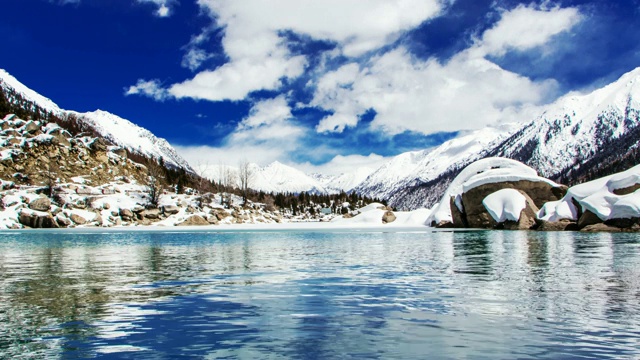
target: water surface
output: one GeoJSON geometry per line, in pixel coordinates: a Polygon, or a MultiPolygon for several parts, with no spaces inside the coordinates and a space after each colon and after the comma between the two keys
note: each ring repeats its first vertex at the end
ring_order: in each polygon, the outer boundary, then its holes
{"type": "Polygon", "coordinates": [[[500,358],[640,358],[640,240],[637,234],[602,234],[515,232],[377,232],[355,231],[311,232],[125,232],[0,232],[0,358],[113,358],[117,359],[234,358],[399,358],[495,359],[500,358]]]}

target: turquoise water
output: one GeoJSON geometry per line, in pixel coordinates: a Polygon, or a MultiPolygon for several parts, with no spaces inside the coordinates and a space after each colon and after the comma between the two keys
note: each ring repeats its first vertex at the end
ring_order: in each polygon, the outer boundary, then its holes
{"type": "Polygon", "coordinates": [[[496,359],[639,358],[640,352],[640,236],[634,234],[598,234],[476,231],[472,232],[258,232],[34,232],[0,232],[0,358],[54,358],[161,359],[222,358],[371,358],[378,359],[445,358],[496,359]]]}

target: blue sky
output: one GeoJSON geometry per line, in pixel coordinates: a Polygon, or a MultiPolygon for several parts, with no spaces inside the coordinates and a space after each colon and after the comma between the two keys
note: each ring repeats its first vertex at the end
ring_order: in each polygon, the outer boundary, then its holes
{"type": "Polygon", "coordinates": [[[243,158],[262,164],[277,160],[311,171],[340,172],[359,166],[372,166],[397,153],[434,146],[465,131],[507,122],[528,120],[535,109],[571,91],[586,91],[612,81],[640,65],[640,2],[636,0],[610,1],[552,1],[532,2],[481,0],[110,0],[4,0],[0,6],[3,14],[0,31],[4,46],[0,67],[64,108],[81,111],[106,110],[130,120],[169,140],[191,163],[234,164],[243,158]]]}

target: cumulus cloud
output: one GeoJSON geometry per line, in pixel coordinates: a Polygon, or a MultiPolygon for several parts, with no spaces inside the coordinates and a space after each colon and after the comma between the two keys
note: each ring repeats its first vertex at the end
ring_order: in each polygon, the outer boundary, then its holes
{"type": "Polygon", "coordinates": [[[139,3],[149,3],[154,4],[157,8],[154,14],[159,17],[167,17],[171,15],[172,7],[176,2],[176,0],[135,0],[139,3]]]}
{"type": "Polygon", "coordinates": [[[325,75],[318,81],[314,98],[310,104],[333,113],[319,122],[316,128],[317,132],[341,132],[347,127],[357,126],[360,116],[373,109],[376,115],[370,127],[393,135],[407,130],[428,134],[481,128],[489,124],[519,120],[518,115],[524,108],[550,100],[550,95],[556,94],[557,84],[554,80],[533,81],[525,77],[503,69],[486,58],[487,55],[499,55],[510,49],[524,50],[543,45],[553,36],[574,26],[580,17],[577,9],[538,9],[520,6],[509,12],[504,12],[500,21],[469,48],[455,55],[444,64],[434,58],[424,61],[414,57],[404,48],[400,47],[374,58],[363,64],[351,63],[325,75]],[[519,31],[516,25],[528,16],[536,19],[536,29],[540,24],[546,31],[526,32],[521,39],[511,33],[519,31]]]}
{"type": "MultiPolygon", "coordinates": [[[[278,90],[285,80],[295,79],[303,73],[307,64],[305,56],[292,54],[282,33],[289,31],[316,39],[331,41],[336,44],[342,54],[348,56],[358,56],[395,41],[402,33],[439,14],[443,9],[443,0],[404,0],[392,2],[384,0],[329,0],[321,2],[310,0],[276,0],[272,1],[252,0],[243,1],[227,0],[198,0],[199,5],[209,13],[218,27],[224,28],[222,44],[229,61],[215,69],[202,71],[192,78],[173,85],[169,89],[169,93],[176,98],[191,98],[215,101],[244,99],[254,90],[278,90]]],[[[190,48],[183,60],[183,65],[195,71],[206,59],[206,53],[190,48]]],[[[138,0],[156,2],[161,0],[138,0]]]]}
{"type": "Polygon", "coordinates": [[[510,50],[523,51],[544,45],[550,38],[571,28],[583,18],[577,8],[555,8],[548,10],[540,10],[530,6],[521,5],[510,11],[504,12],[499,22],[492,28],[484,32],[482,38],[476,45],[474,50],[478,52],[477,56],[488,55],[501,56],[510,50]]]}
{"type": "Polygon", "coordinates": [[[142,95],[150,97],[158,101],[164,101],[168,96],[167,90],[163,88],[159,80],[152,80],[148,81],[139,79],[136,85],[133,85],[125,89],[125,96],[134,95],[142,95]]]}

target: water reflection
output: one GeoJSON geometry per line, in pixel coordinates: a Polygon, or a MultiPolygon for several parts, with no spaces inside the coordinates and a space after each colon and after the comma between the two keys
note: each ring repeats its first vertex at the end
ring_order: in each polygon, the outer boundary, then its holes
{"type": "Polygon", "coordinates": [[[599,234],[484,231],[480,232],[370,233],[348,232],[340,233],[252,232],[244,233],[116,233],[98,234],[58,233],[0,233],[0,356],[85,358],[99,356],[123,358],[227,357],[274,358],[331,358],[346,355],[370,358],[455,358],[466,357],[503,358],[614,357],[640,355],[636,340],[640,332],[640,242],[634,234],[599,234]]]}

